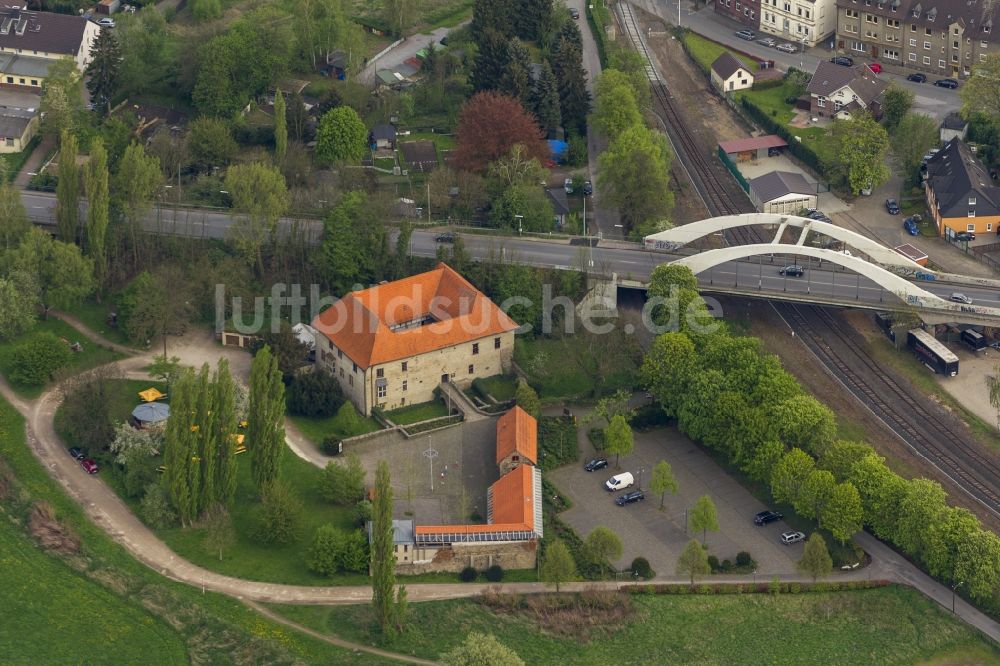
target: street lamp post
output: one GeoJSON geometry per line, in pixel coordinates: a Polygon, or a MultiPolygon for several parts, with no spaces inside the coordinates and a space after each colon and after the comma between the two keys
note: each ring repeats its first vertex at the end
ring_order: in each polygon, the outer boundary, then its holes
{"type": "Polygon", "coordinates": [[[522,233],[522,227],[523,215],[517,214],[514,216],[517,221],[518,225],[518,231],[519,237],[522,233]]]}
{"type": "Polygon", "coordinates": [[[965,583],[960,581],[955,583],[951,586],[952,592],[952,605],[951,609],[953,613],[955,613],[956,593],[957,588],[963,585],[965,583]]]}

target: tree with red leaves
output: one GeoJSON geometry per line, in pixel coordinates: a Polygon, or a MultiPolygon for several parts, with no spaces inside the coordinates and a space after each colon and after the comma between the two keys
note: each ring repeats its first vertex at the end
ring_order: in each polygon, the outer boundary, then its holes
{"type": "Polygon", "coordinates": [[[454,160],[461,168],[482,173],[490,163],[507,154],[518,144],[524,144],[527,158],[533,157],[543,161],[549,157],[549,151],[543,139],[543,135],[536,121],[516,99],[491,91],[484,91],[476,94],[462,106],[457,125],[457,143],[454,160]]]}

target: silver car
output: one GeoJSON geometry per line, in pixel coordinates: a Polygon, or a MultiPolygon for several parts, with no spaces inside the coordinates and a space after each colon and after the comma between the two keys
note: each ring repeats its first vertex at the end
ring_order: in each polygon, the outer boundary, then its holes
{"type": "Polygon", "coordinates": [[[797,52],[798,50],[796,46],[792,44],[788,43],[782,43],[775,47],[778,51],[791,54],[797,52]]]}
{"type": "Polygon", "coordinates": [[[787,545],[802,541],[805,539],[804,533],[796,531],[783,532],[780,539],[783,544],[787,545]]]}
{"type": "Polygon", "coordinates": [[[758,40],[757,39],[757,43],[763,46],[770,47],[774,47],[776,44],[776,40],[770,37],[766,37],[758,40]]]}
{"type": "Polygon", "coordinates": [[[962,293],[956,292],[950,295],[950,300],[960,303],[971,305],[973,302],[971,298],[962,293]]]}

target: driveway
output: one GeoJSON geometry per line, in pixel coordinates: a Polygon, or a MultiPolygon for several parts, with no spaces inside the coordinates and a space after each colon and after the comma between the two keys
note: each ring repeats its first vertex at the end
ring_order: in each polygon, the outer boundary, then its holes
{"type": "Polygon", "coordinates": [[[406,36],[403,42],[376,60],[370,61],[364,67],[358,78],[361,83],[374,84],[376,71],[383,69],[392,69],[410,58],[415,56],[417,52],[431,44],[439,45],[441,38],[446,36],[450,30],[462,27],[470,21],[465,21],[454,28],[444,27],[438,28],[429,33],[406,36]]]}
{"type": "MultiPolygon", "coordinates": [[[[621,461],[622,471],[631,471],[647,495],[645,501],[622,507],[613,502],[615,495],[604,490],[604,481],[616,472],[611,456],[609,468],[591,474],[583,470],[582,463],[565,466],[547,475],[561,493],[572,501],[573,507],[560,515],[584,538],[596,526],[603,525],[615,531],[623,541],[623,556],[616,564],[618,568],[627,568],[634,557],[646,557],[659,575],[673,575],[680,552],[690,539],[703,536],[689,534],[686,529],[686,512],[702,495],[710,495],[717,508],[721,531],[708,533],[706,540],[710,552],[721,560],[734,560],[738,552],[748,550],[758,564],[758,573],[763,576],[791,573],[802,554],[803,545],[782,546],[778,541],[781,532],[790,529],[782,521],[763,527],[754,527],[751,516],[767,507],[755,498],[687,438],[673,429],[659,429],[645,433],[635,433],[635,452],[621,461]],[[680,487],[677,495],[667,496],[664,511],[659,509],[660,500],[649,488],[652,469],[659,460],[668,460],[680,487]]],[[[581,461],[597,455],[585,434],[587,426],[581,426],[581,461]]]]}

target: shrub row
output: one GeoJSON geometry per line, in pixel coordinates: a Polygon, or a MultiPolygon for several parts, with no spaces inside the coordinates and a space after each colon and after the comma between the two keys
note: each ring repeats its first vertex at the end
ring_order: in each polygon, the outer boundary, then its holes
{"type": "Polygon", "coordinates": [[[478,578],[481,573],[486,580],[490,582],[501,582],[503,578],[504,572],[503,568],[499,565],[493,565],[481,572],[474,567],[468,566],[461,570],[459,574],[459,579],[463,582],[473,582],[478,578]]]}
{"type": "Polygon", "coordinates": [[[679,595],[694,594],[746,594],[754,593],[791,594],[848,591],[881,588],[892,584],[885,580],[867,581],[819,582],[813,583],[774,581],[748,584],[716,583],[699,584],[692,586],[686,583],[680,584],[651,584],[623,586],[621,589],[631,594],[675,594],[679,595]]]}
{"type": "Polygon", "coordinates": [[[607,41],[606,28],[610,23],[610,12],[605,4],[605,0],[592,0],[585,3],[585,8],[587,19],[597,46],[599,58],[602,68],[608,67],[607,58],[607,41]]]}
{"type": "Polygon", "coordinates": [[[539,465],[543,470],[551,470],[564,464],[576,461],[578,457],[578,448],[574,416],[559,416],[553,417],[543,416],[538,423],[539,465]]]}
{"type": "Polygon", "coordinates": [[[752,87],[755,90],[765,90],[782,86],[785,83],[784,78],[780,77],[775,77],[775,78],[758,81],[755,81],[752,87]]]}

